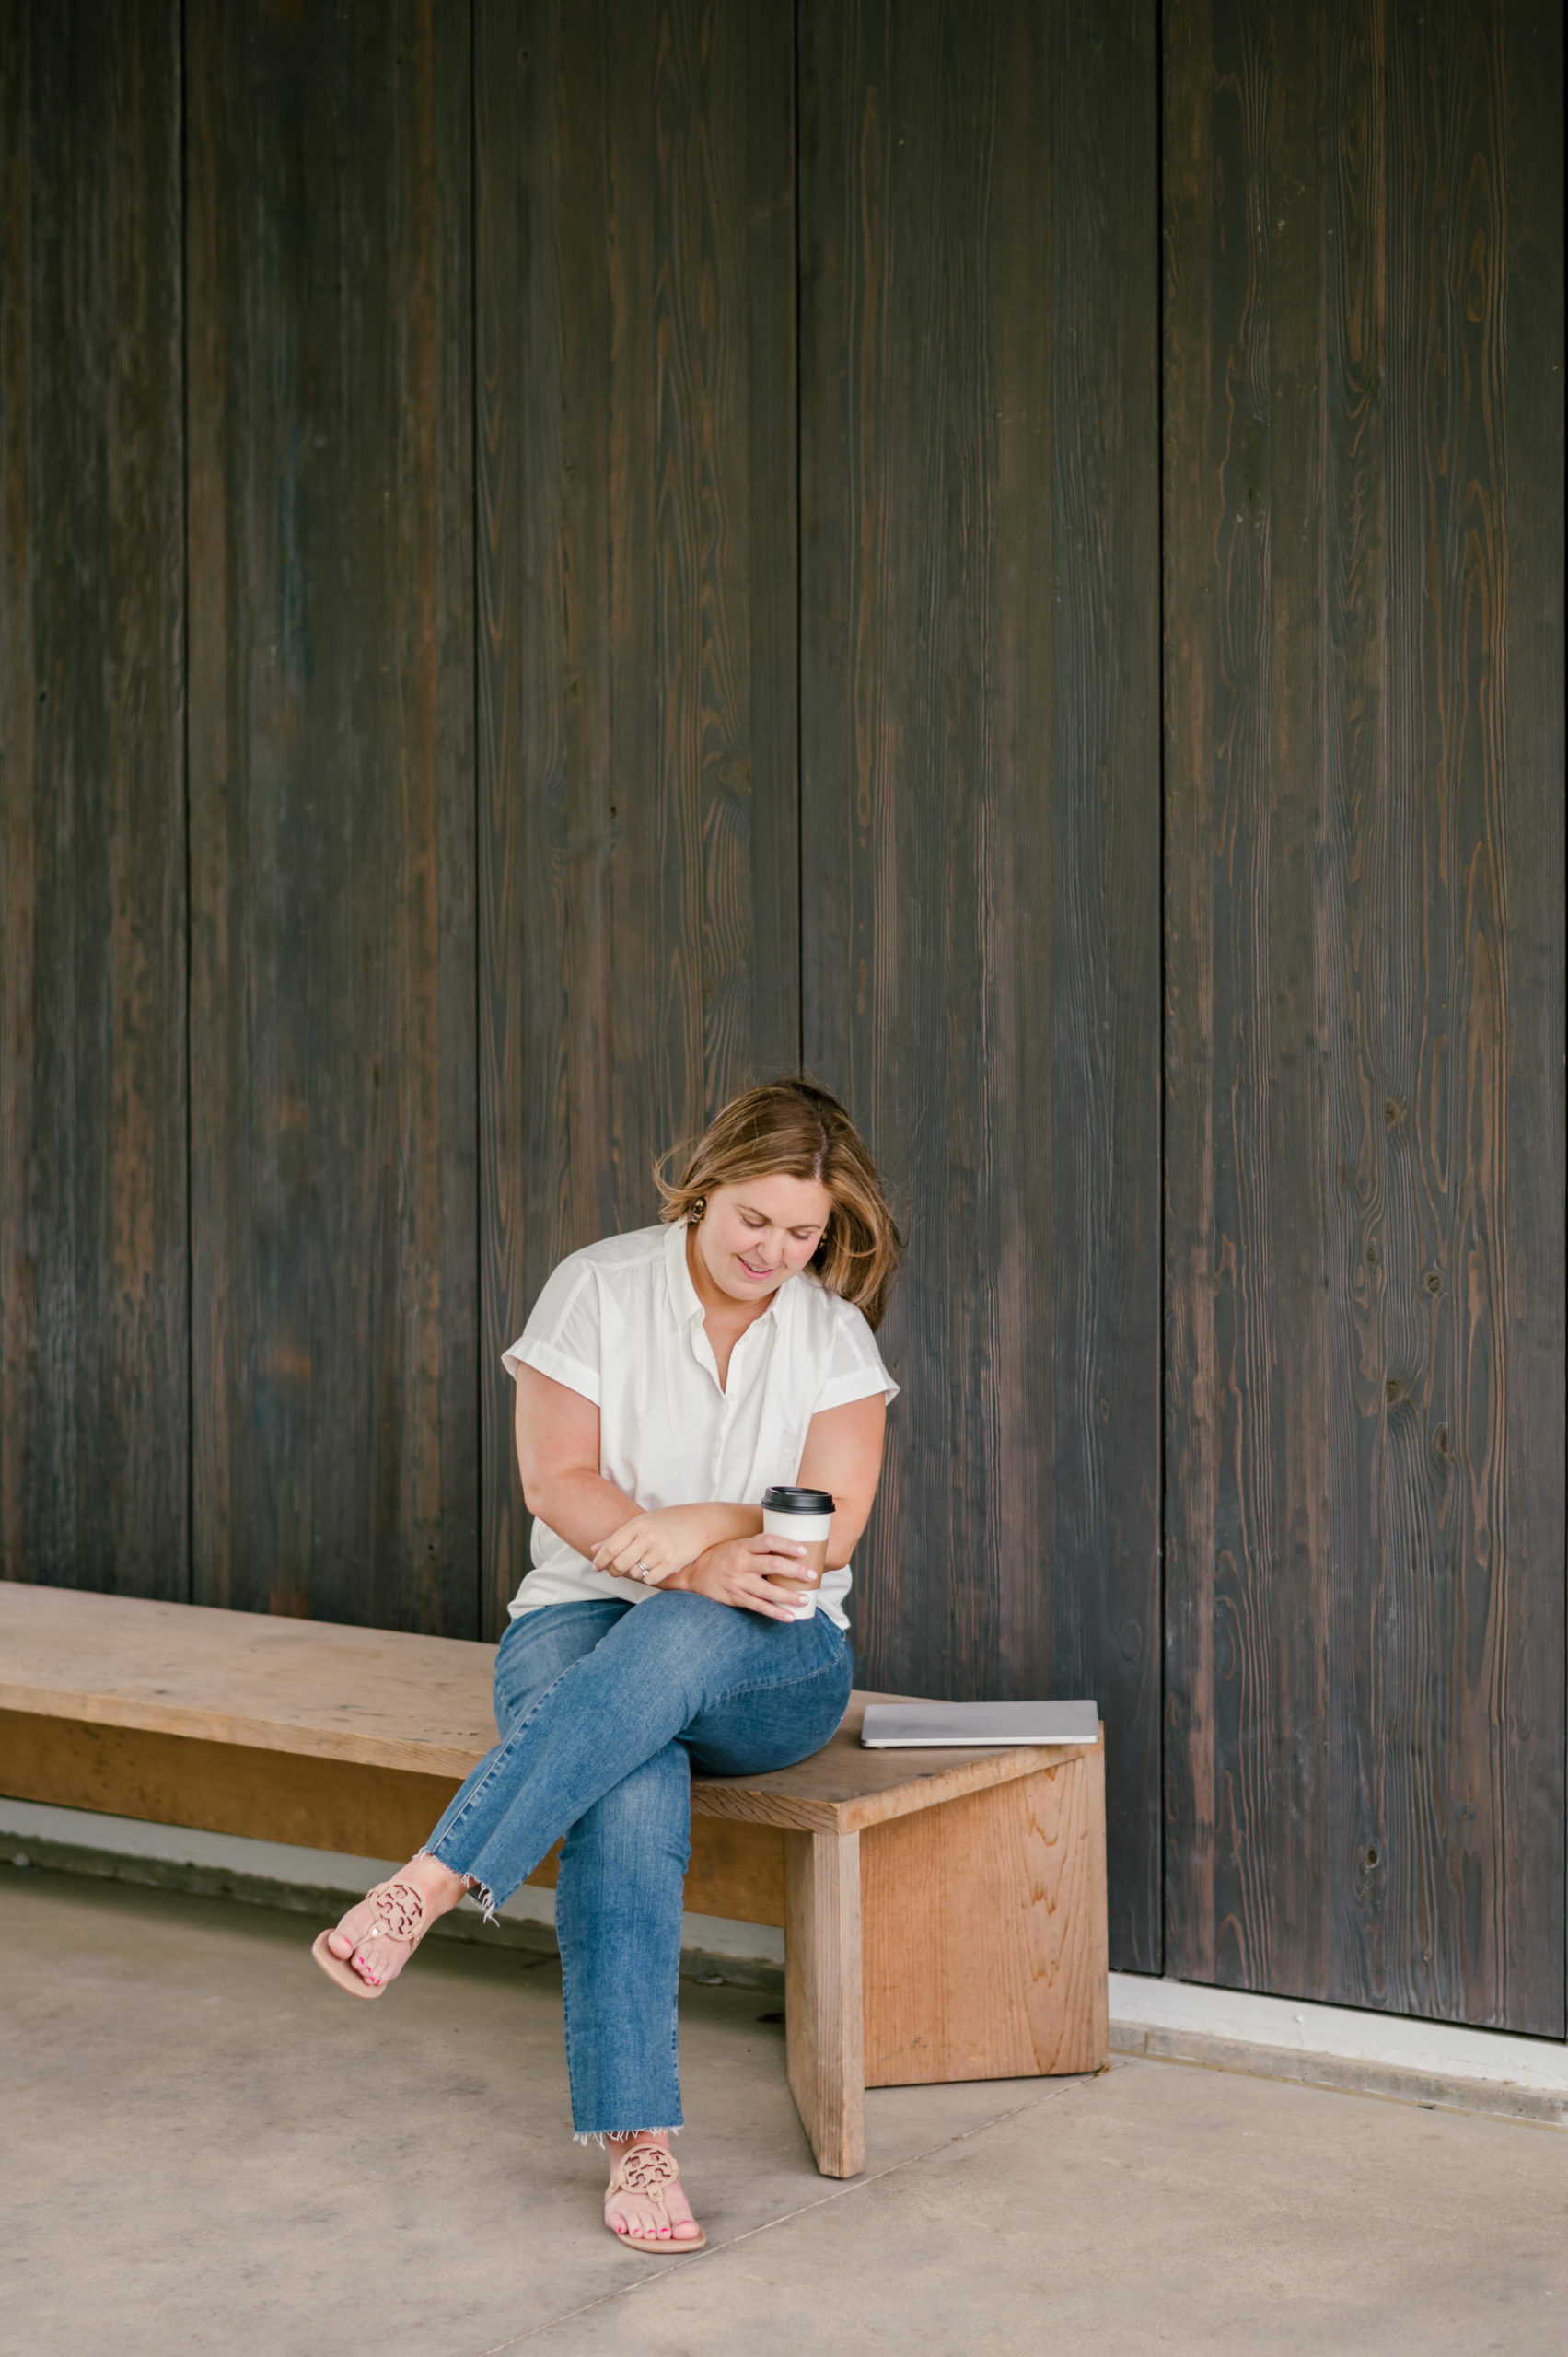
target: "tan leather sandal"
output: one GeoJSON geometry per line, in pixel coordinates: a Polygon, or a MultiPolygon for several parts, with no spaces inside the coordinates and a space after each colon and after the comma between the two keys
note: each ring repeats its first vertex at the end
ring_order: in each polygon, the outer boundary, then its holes
{"type": "Polygon", "coordinates": [[[327,1945],[330,1933],[324,1931],[313,1944],[311,1954],[329,1978],[355,1997],[373,2000],[384,1993],[389,1975],[368,1982],[353,1969],[354,1958],[378,1938],[393,1938],[415,1947],[427,1927],[425,1904],[418,1889],[407,1881],[394,1880],[375,1887],[366,1895],[375,1907],[375,1921],[357,1937],[348,1957],[339,1957],[327,1945]]]}
{"type": "MultiPolygon", "coordinates": [[[[679,2169],[672,2155],[663,2146],[640,2143],[627,2148],[619,2157],[606,2190],[605,2200],[622,2191],[649,2199],[658,2212],[664,2209],[666,2187],[679,2181],[679,2169]]],[[[700,2250],[706,2246],[706,2233],[699,2227],[696,2236],[677,2238],[672,2226],[669,2237],[638,2236],[620,2232],[606,2219],[606,2228],[622,2247],[645,2255],[666,2256],[700,2250]]]]}

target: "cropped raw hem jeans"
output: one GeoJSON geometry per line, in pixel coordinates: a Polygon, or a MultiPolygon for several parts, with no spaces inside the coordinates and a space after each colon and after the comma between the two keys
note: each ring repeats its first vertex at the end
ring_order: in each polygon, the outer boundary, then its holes
{"type": "Polygon", "coordinates": [[[512,1621],[494,1666],[494,1709],[502,1740],[467,1778],[424,1847],[446,1866],[474,1880],[487,1908],[502,1903],[565,1834],[556,1903],[574,2124],[579,2139],[680,2126],[676,2040],[683,1879],[690,1855],[690,1769],[733,1777],[784,1768],[816,1752],[838,1727],[851,1694],[853,1658],[846,1638],[824,1614],[787,1625],[680,1590],[637,1604],[591,1601],[545,1606],[512,1621]]]}

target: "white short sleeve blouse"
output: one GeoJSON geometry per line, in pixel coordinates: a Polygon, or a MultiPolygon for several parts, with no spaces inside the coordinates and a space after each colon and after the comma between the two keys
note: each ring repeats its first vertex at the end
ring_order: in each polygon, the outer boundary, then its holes
{"type": "MultiPolygon", "coordinates": [[[[600,1473],[647,1510],[711,1499],[758,1504],[768,1485],[795,1483],[809,1422],[815,1412],[881,1392],[889,1401],[898,1394],[863,1314],[806,1271],[786,1281],[735,1346],[723,1389],[687,1263],[685,1225],[672,1224],[612,1237],[572,1254],[551,1274],[518,1341],[503,1356],[510,1372],[526,1364],[597,1403],[600,1413],[600,1473]]],[[[509,1608],[514,1616],[553,1603],[604,1598],[640,1604],[656,1592],[605,1573],[535,1517],[531,1569],[509,1608]]],[[[819,1605],[842,1629],[852,1574],[847,1567],[829,1573],[819,1593],[819,1605]]]]}

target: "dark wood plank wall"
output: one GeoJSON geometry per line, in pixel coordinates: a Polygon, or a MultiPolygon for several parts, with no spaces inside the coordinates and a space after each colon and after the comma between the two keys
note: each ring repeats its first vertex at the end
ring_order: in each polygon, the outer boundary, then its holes
{"type": "Polygon", "coordinates": [[[883,1489],[859,1565],[857,1635],[871,1684],[937,1695],[1094,1694],[1108,1719],[1113,1961],[1159,1969],[1159,800],[1156,23],[1068,1],[1001,0],[979,12],[954,0],[806,0],[801,14],[802,845],[806,1058],[849,1103],[909,1207],[912,1250],[884,1338],[900,1383],[883,1489]]]}
{"type": "Polygon", "coordinates": [[[499,1360],[550,1266],[575,1243],[654,1217],[653,1159],[752,1074],[803,1054],[847,1097],[904,1198],[910,1269],[884,1335],[903,1386],[878,1516],[861,1551],[863,1674],[928,1692],[1094,1691],[1110,1722],[1112,1923],[1116,1962],[1225,1982],[1562,2034],[1564,1891],[1561,17],[1537,0],[1167,0],[1162,460],[1154,11],[1095,9],[1086,0],[401,0],[389,12],[0,5],[0,1572],[322,1616],[493,1634],[527,1561],[499,1360]],[[1159,470],[1164,463],[1166,1903],[1161,1910],[1159,470]]]}
{"type": "Polygon", "coordinates": [[[0,747],[6,816],[0,833],[0,1576],[177,1598],[188,1595],[188,1465],[180,62],[178,11],[137,7],[103,11],[87,40],[71,13],[11,0],[0,10],[0,747]]]}
{"type": "Polygon", "coordinates": [[[782,0],[570,6],[480,0],[476,31],[479,610],[480,1121],[486,1628],[494,1629],[527,1564],[528,1533],[510,1447],[512,1388],[498,1363],[550,1270],[568,1249],[657,1217],[652,1164],[754,1076],[794,1065],[799,1056],[796,834],[793,7],[782,0]]]}
{"type": "Polygon", "coordinates": [[[470,12],[466,5],[402,0],[389,8],[264,10],[189,0],[188,153],[194,1591],[197,1600],[471,1634],[477,1624],[477,1469],[470,12]]]}
{"type": "Polygon", "coordinates": [[[1561,2037],[1563,2031],[1562,317],[1561,14],[1526,0],[1167,9],[1167,1968],[1185,1976],[1561,2037]]]}

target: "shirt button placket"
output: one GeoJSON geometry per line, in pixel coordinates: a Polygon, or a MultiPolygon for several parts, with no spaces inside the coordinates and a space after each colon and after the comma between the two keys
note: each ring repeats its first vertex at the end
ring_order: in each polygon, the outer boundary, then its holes
{"type": "Polygon", "coordinates": [[[720,1480],[725,1448],[736,1405],[734,1398],[727,1394],[714,1448],[712,1476],[715,1492],[720,1480]]]}

